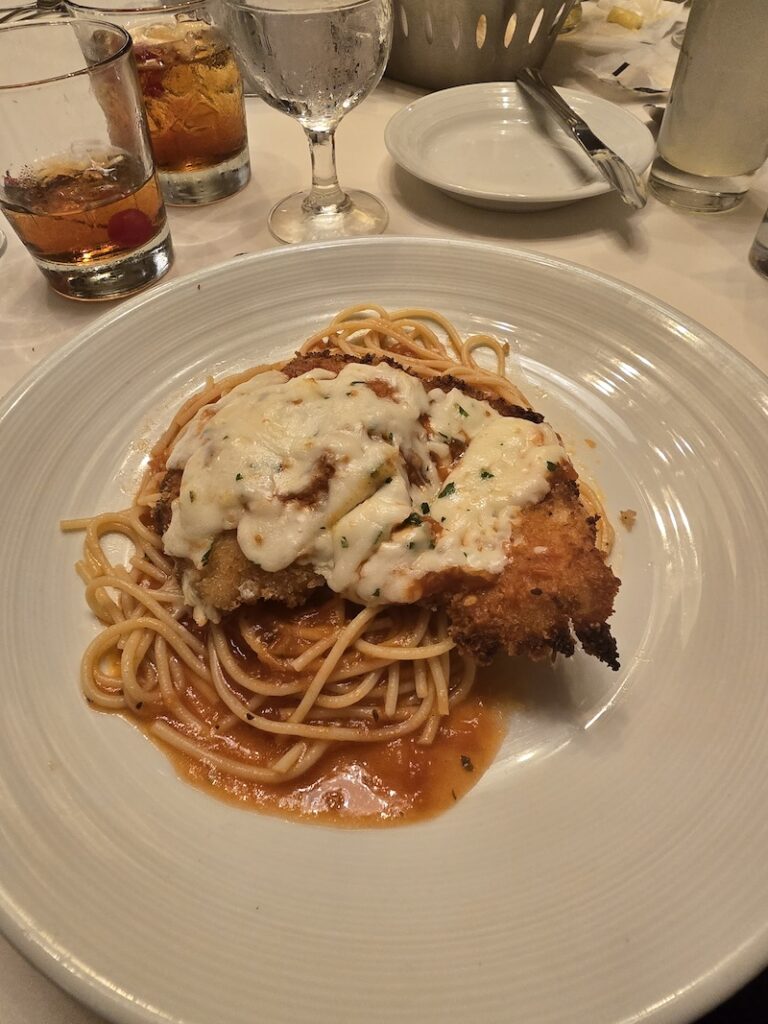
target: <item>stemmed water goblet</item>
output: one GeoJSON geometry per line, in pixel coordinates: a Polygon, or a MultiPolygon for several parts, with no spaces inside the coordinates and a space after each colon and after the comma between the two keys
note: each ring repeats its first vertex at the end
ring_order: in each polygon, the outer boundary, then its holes
{"type": "Polygon", "coordinates": [[[291,243],[382,233],[388,221],[387,209],[376,197],[359,190],[342,190],[336,173],[334,132],[341,119],[371,92],[384,72],[392,41],[392,0],[226,0],[226,14],[233,46],[260,95],[275,108],[295,118],[302,125],[309,142],[312,164],[312,186],[309,192],[294,193],[276,204],[269,216],[269,229],[278,240],[291,243]]]}

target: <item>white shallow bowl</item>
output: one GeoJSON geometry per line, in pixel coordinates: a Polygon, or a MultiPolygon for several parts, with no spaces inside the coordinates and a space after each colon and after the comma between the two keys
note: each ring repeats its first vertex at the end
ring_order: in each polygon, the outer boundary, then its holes
{"type": "MultiPolygon", "coordinates": [[[[487,83],[453,88],[426,95],[395,114],[386,128],[385,143],[393,159],[409,173],[468,204],[496,210],[522,212],[546,209],[605,193],[610,187],[572,137],[561,127],[552,114],[515,83],[487,83]]],[[[638,174],[642,174],[652,161],[656,147],[650,131],[631,113],[603,99],[568,89],[557,89],[564,99],[579,113],[601,139],[627,161],[638,174]]]]}
{"type": "Polygon", "coordinates": [[[110,1019],[129,1024],[380,1023],[681,1024],[722,998],[762,966],[768,955],[768,726],[767,552],[761,534],[768,515],[768,467],[762,451],[768,425],[768,388],[758,372],[702,327],[632,289],[555,259],[470,243],[391,238],[276,251],[242,259],[158,288],[115,309],[28,377],[0,406],[0,453],[7,483],[0,493],[0,680],[0,921],[8,937],[45,973],[110,1019]],[[122,506],[132,493],[147,446],[173,409],[205,376],[285,354],[341,307],[363,301],[437,307],[465,330],[489,329],[511,344],[510,370],[565,438],[578,465],[599,479],[611,517],[626,507],[638,511],[633,533],[619,531],[614,563],[624,581],[614,621],[623,667],[615,674],[582,654],[553,668],[519,665],[511,681],[522,702],[496,762],[466,799],[435,820],[395,830],[345,831],[281,821],[222,803],[178,780],[164,755],[125,721],[89,711],[77,690],[78,657],[95,630],[72,569],[81,540],[58,533],[58,518],[122,506]]]}

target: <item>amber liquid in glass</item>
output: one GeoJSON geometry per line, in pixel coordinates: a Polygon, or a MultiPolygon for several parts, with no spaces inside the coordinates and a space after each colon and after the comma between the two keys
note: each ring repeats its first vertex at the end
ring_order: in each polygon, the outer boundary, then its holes
{"type": "Polygon", "coordinates": [[[157,236],[167,221],[157,180],[154,174],[148,178],[137,162],[124,154],[113,154],[106,156],[93,156],[87,161],[50,160],[47,164],[17,178],[6,175],[0,189],[0,208],[30,252],[40,260],[53,263],[86,264],[101,260],[118,258],[140,248],[157,236]]]}
{"type": "Polygon", "coordinates": [[[238,155],[246,145],[242,81],[231,50],[215,31],[205,27],[198,29],[187,25],[184,38],[167,40],[134,36],[134,53],[145,103],[152,145],[158,170],[165,172],[187,172],[213,167],[238,155]]]}

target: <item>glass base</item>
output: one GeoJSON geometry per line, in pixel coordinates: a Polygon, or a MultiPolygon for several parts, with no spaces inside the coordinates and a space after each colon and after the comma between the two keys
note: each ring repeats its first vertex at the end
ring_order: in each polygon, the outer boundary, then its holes
{"type": "Polygon", "coordinates": [[[652,166],[649,178],[649,187],[656,198],[668,205],[695,213],[722,213],[736,208],[742,201],[748,190],[751,178],[749,174],[724,177],[707,177],[682,171],[670,164],[661,157],[657,157],[652,166]]]}
{"type": "Polygon", "coordinates": [[[106,301],[124,297],[137,292],[161,278],[173,263],[173,251],[169,229],[167,223],[161,232],[143,247],[121,258],[101,261],[90,265],[84,264],[57,263],[36,258],[36,263],[54,290],[66,298],[87,301],[106,301]]]}
{"type": "Polygon", "coordinates": [[[388,224],[388,213],[383,203],[373,195],[359,190],[351,190],[346,193],[348,201],[339,208],[320,213],[307,209],[305,203],[309,193],[295,193],[281,201],[270,212],[268,223],[271,233],[277,240],[288,243],[320,241],[381,234],[388,224]]]}
{"type": "Polygon", "coordinates": [[[244,188],[250,179],[250,166],[248,150],[246,146],[240,153],[226,161],[213,166],[192,171],[173,172],[157,169],[165,204],[181,206],[197,206],[210,204],[235,194],[244,188]]]}

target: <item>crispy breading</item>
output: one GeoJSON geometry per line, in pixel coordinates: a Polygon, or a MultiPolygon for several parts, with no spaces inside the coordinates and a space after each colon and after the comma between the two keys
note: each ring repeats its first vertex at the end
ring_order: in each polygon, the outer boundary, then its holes
{"type": "Polygon", "coordinates": [[[152,508],[151,513],[152,526],[156,533],[161,536],[165,533],[170,524],[172,516],[172,501],[179,496],[182,474],[181,470],[170,470],[165,473],[160,485],[160,498],[152,508]]]}
{"type": "MultiPolygon", "coordinates": [[[[406,368],[394,360],[386,358],[378,358],[368,353],[356,357],[328,350],[321,350],[302,356],[297,356],[286,364],[281,370],[291,379],[318,368],[326,369],[337,374],[349,363],[362,363],[368,365],[376,365],[382,362],[404,372],[408,372],[406,368]]],[[[544,416],[532,409],[511,403],[495,395],[487,393],[457,377],[446,374],[434,377],[419,377],[427,391],[436,388],[447,392],[456,389],[471,397],[481,401],[485,401],[501,415],[526,419],[535,423],[543,423],[544,416]]]]}
{"type": "Polygon", "coordinates": [[[262,600],[275,600],[291,608],[305,603],[311,591],[326,582],[309,567],[294,564],[278,572],[269,572],[249,561],[240,549],[235,531],[229,531],[220,535],[214,542],[202,569],[192,571],[189,580],[204,603],[225,612],[231,611],[242,604],[252,604],[262,600]]]}
{"type": "Polygon", "coordinates": [[[559,653],[569,657],[575,650],[574,632],[585,650],[616,670],[619,666],[616,642],[607,624],[620,583],[595,546],[595,524],[579,500],[575,476],[570,466],[563,466],[553,473],[553,487],[548,497],[522,511],[507,566],[487,587],[454,585],[453,593],[443,595],[450,622],[449,632],[460,647],[486,663],[500,650],[538,660],[559,653]]]}

